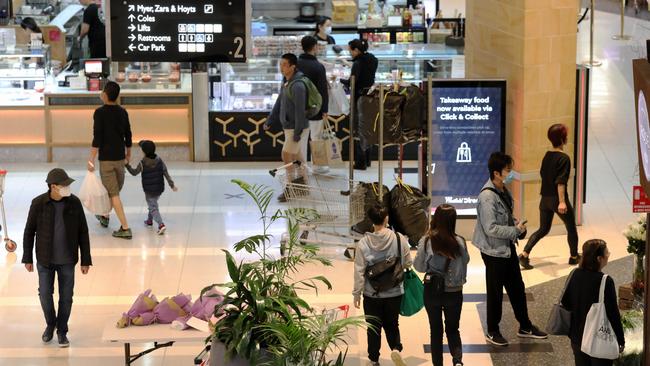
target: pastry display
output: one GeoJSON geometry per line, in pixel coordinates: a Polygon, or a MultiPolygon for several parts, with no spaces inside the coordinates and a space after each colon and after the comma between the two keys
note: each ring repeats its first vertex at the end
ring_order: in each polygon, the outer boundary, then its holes
{"type": "Polygon", "coordinates": [[[142,82],[147,83],[151,82],[152,79],[151,75],[147,74],[143,74],[141,77],[142,82]]]}
{"type": "Polygon", "coordinates": [[[126,80],[126,76],[124,72],[118,72],[118,73],[115,79],[117,81],[115,82],[121,83],[125,81],[126,80]]]}
{"type": "Polygon", "coordinates": [[[128,74],[128,80],[131,82],[137,82],[139,79],[138,73],[132,72],[128,74]]]}

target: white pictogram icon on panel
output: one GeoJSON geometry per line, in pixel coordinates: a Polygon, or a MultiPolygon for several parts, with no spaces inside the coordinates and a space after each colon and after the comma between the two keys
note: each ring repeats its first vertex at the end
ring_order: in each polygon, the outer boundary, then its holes
{"type": "Polygon", "coordinates": [[[472,163],[471,150],[467,142],[462,142],[459,148],[458,148],[456,161],[459,163],[472,163]]]}
{"type": "Polygon", "coordinates": [[[214,5],[212,4],[204,4],[204,13],[207,14],[213,14],[214,12],[214,5]]]}

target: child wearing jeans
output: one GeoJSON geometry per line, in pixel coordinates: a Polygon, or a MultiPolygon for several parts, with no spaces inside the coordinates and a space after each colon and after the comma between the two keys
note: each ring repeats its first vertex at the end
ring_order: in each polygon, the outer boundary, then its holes
{"type": "Polygon", "coordinates": [[[148,218],[144,223],[148,226],[152,226],[154,220],[158,225],[158,235],[164,234],[166,228],[159,211],[158,201],[165,188],[164,177],[174,192],[178,190],[168,172],[165,164],[161,158],[155,154],[156,147],[154,142],[149,140],[141,140],[139,144],[145,156],[134,169],[128,162],[126,167],[130,174],[134,176],[142,173],[142,184],[148,208],[148,218]]]}

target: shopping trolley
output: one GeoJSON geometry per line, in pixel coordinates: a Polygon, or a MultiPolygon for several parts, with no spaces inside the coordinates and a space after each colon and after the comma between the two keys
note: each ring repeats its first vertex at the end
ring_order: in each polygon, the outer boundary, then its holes
{"type": "MultiPolygon", "coordinates": [[[[362,236],[350,229],[365,218],[364,206],[365,188],[358,182],[350,181],[347,177],[328,174],[317,174],[299,161],[296,161],[268,172],[274,177],[278,178],[284,188],[284,192],[288,205],[292,208],[313,210],[315,215],[300,223],[301,234],[300,239],[301,243],[308,244],[342,246],[348,248],[352,247],[362,236]],[[301,178],[291,179],[288,173],[293,170],[298,170],[298,176],[307,176],[307,181],[301,178]],[[322,235],[333,240],[323,240],[318,238],[322,235]],[[314,239],[309,238],[310,233],[314,233],[314,239]]],[[[287,240],[285,235],[283,240],[287,240]]]]}
{"type": "Polygon", "coordinates": [[[16,242],[8,238],[8,231],[6,223],[6,218],[4,204],[3,196],[4,192],[4,185],[5,179],[7,172],[6,170],[0,170],[0,212],[2,216],[2,226],[0,227],[0,231],[4,229],[4,237],[5,249],[9,252],[13,252],[16,250],[17,246],[16,242]]]}

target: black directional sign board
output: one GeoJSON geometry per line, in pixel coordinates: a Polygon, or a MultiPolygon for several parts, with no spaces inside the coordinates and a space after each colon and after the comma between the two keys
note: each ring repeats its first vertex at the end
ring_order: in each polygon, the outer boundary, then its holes
{"type": "Polygon", "coordinates": [[[211,0],[201,1],[179,0],[110,0],[110,40],[111,58],[115,61],[141,62],[156,61],[179,62],[246,62],[250,9],[250,0],[211,0]]]}

